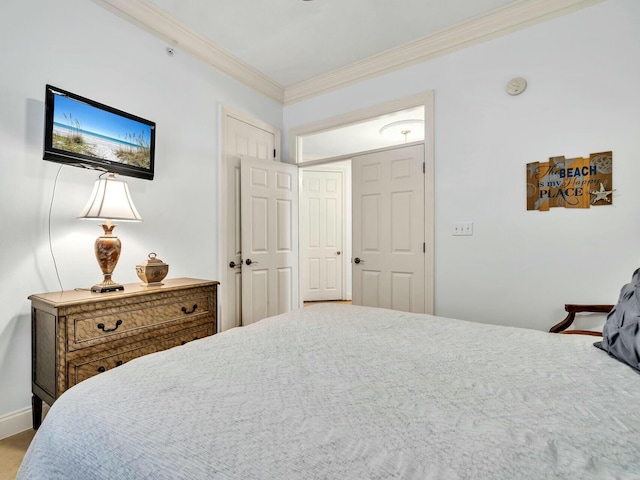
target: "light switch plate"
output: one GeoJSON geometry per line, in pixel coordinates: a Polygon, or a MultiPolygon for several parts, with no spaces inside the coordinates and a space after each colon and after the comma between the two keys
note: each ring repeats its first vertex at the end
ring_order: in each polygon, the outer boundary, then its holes
{"type": "Polygon", "coordinates": [[[473,236],[473,222],[457,222],[453,224],[452,233],[453,236],[473,236]]]}

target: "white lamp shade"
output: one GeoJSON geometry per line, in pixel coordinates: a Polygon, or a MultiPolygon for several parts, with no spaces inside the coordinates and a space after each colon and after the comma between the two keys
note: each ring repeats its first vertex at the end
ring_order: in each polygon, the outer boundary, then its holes
{"type": "Polygon", "coordinates": [[[127,184],[123,181],[116,180],[114,174],[109,174],[107,178],[99,178],[95,183],[93,191],[89,200],[84,209],[78,218],[127,221],[143,221],[132,200],[127,184]]]}

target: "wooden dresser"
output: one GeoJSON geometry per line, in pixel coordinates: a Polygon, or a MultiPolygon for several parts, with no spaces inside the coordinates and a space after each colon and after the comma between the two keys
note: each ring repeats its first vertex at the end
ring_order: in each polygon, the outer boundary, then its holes
{"type": "Polygon", "coordinates": [[[37,294],[29,296],[32,306],[32,359],[33,425],[36,430],[41,422],[43,400],[50,405],[66,390],[81,381],[146,354],[174,347],[216,333],[217,282],[185,278],[165,280],[163,286],[145,287],[138,283],[124,285],[124,291],[105,293],[94,293],[82,290],[37,294]]]}

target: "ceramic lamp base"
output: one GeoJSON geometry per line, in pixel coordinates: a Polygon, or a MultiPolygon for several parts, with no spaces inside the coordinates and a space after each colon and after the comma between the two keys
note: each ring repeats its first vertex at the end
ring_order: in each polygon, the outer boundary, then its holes
{"type": "Polygon", "coordinates": [[[97,238],[94,247],[96,259],[103,273],[103,282],[95,285],[90,290],[96,293],[102,293],[121,290],[125,290],[123,286],[117,283],[112,280],[112,273],[116,266],[121,252],[121,242],[112,232],[116,225],[112,224],[109,220],[107,223],[101,225],[104,232],[101,236],[97,238]]]}

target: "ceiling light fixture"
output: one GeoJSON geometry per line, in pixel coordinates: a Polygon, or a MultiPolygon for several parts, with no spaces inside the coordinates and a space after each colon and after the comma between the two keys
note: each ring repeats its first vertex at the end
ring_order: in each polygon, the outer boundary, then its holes
{"type": "Polygon", "coordinates": [[[380,135],[393,139],[401,135],[404,135],[405,144],[409,141],[416,141],[423,138],[424,124],[424,120],[418,119],[406,119],[408,120],[403,120],[392,122],[383,126],[379,131],[380,135]]]}

